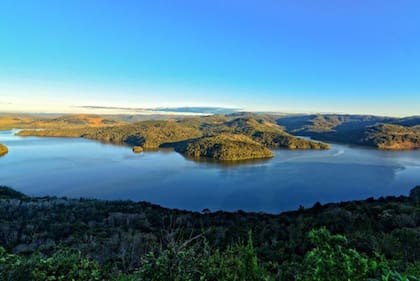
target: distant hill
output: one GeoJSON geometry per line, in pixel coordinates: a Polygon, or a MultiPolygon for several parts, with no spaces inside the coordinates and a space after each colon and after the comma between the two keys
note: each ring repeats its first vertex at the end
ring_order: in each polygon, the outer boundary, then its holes
{"type": "Polygon", "coordinates": [[[105,126],[116,125],[120,123],[114,120],[108,119],[106,117],[95,115],[80,114],[76,115],[67,115],[55,118],[53,118],[38,120],[37,123],[38,126],[56,126],[58,125],[77,126],[100,127],[105,126]]]}
{"type": "Polygon", "coordinates": [[[1,115],[0,118],[0,130],[7,130],[19,127],[20,128],[29,128],[28,126],[36,120],[36,117],[33,117],[21,115],[1,115]]]}
{"type": "Polygon", "coordinates": [[[265,115],[260,115],[249,113],[234,113],[236,114],[222,115],[217,115],[206,117],[186,119],[182,121],[190,126],[194,126],[200,129],[205,136],[214,136],[222,133],[235,134],[240,134],[245,135],[267,147],[272,148],[305,149],[329,149],[328,145],[323,143],[315,142],[296,137],[284,131],[284,129],[275,122],[275,118],[273,116],[265,115]]]}
{"type": "Polygon", "coordinates": [[[297,134],[314,132],[315,133],[339,131],[344,131],[363,128],[378,123],[388,123],[397,120],[396,118],[372,116],[370,115],[342,115],[318,114],[316,115],[288,116],[282,117],[277,120],[278,124],[285,127],[288,132],[296,133],[297,134]]]}
{"type": "Polygon", "coordinates": [[[312,137],[312,138],[325,141],[331,141],[363,145],[372,146],[382,149],[415,149],[420,148],[420,133],[419,129],[420,123],[420,117],[417,116],[401,118],[383,117],[364,115],[303,115],[305,116],[282,117],[277,119],[277,123],[285,128],[288,132],[293,134],[312,137]]]}
{"type": "Polygon", "coordinates": [[[420,125],[410,127],[398,125],[390,124],[378,124],[367,128],[364,132],[364,138],[360,140],[363,143],[370,144],[376,146],[381,149],[390,149],[394,150],[409,149],[420,149],[420,125]]]}
{"type": "Polygon", "coordinates": [[[50,116],[20,115],[0,115],[0,130],[6,130],[16,128],[30,129],[37,128],[51,128],[55,129],[72,128],[93,127],[97,127],[112,126],[126,124],[126,122],[120,121],[115,120],[107,117],[96,115],[78,114],[76,115],[50,116]]]}
{"type": "Polygon", "coordinates": [[[160,112],[190,113],[201,114],[228,114],[233,113],[238,111],[238,109],[234,108],[214,107],[176,107],[170,108],[154,108],[153,111],[160,112]]]}
{"type": "Polygon", "coordinates": [[[125,115],[154,115],[152,114],[161,115],[169,115],[178,114],[179,116],[192,115],[196,114],[199,115],[227,114],[228,114],[240,111],[236,108],[220,107],[198,106],[186,107],[188,106],[180,107],[157,107],[153,108],[139,107],[117,107],[95,106],[80,106],[80,108],[85,109],[99,111],[105,111],[111,114],[115,114],[115,112],[125,115]]]}

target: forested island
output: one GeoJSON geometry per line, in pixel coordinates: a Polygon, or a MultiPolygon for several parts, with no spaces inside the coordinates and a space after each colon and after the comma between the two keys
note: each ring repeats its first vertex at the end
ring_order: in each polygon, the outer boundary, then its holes
{"type": "Polygon", "coordinates": [[[317,203],[311,208],[305,208],[276,215],[260,213],[228,212],[205,210],[201,213],[163,208],[146,202],[116,201],[104,201],[89,199],[73,199],[50,197],[31,198],[8,187],[0,187],[0,280],[26,281],[37,280],[128,280],[132,281],[203,280],[360,280],[416,280],[420,275],[420,187],[413,188],[409,196],[389,197],[321,205],[317,203]]]}
{"type": "Polygon", "coordinates": [[[272,152],[261,144],[244,135],[236,134],[220,134],[215,136],[199,138],[195,140],[184,142],[181,144],[175,146],[175,150],[191,158],[207,158],[224,161],[269,158],[275,156],[272,152]]]}
{"type": "Polygon", "coordinates": [[[5,145],[1,144],[0,145],[0,157],[8,153],[8,149],[5,145]]]}

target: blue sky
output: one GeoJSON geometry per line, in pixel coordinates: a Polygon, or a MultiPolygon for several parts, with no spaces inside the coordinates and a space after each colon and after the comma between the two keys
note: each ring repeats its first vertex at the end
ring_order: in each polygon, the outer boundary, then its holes
{"type": "Polygon", "coordinates": [[[58,111],[70,106],[84,105],[145,107],[164,106],[226,106],[258,111],[371,113],[385,115],[409,115],[420,114],[420,1],[377,1],[363,0],[334,1],[314,0],[267,1],[263,0],[199,1],[194,0],[152,1],[99,1],[87,0],[57,1],[5,0],[0,2],[0,111],[28,110],[37,111],[58,111]]]}

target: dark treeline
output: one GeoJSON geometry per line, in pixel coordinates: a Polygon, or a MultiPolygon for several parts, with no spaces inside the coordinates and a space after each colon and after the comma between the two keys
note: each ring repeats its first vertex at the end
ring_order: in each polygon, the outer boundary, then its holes
{"type": "Polygon", "coordinates": [[[322,205],[318,203],[311,208],[282,213],[278,215],[260,213],[232,212],[212,212],[205,210],[201,213],[167,209],[146,202],[109,201],[57,198],[53,197],[31,198],[9,188],[1,187],[0,193],[0,271],[11,278],[2,280],[47,280],[45,276],[66,273],[64,279],[47,279],[55,280],[82,280],[365,280],[370,277],[379,280],[413,280],[420,275],[420,187],[413,189],[409,196],[391,197],[322,205]],[[24,267],[33,270],[26,273],[27,279],[17,279],[24,267]]]}

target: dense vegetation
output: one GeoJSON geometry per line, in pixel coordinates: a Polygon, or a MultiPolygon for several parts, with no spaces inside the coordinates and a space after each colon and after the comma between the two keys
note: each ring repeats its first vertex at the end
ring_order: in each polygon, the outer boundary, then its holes
{"type": "Polygon", "coordinates": [[[323,205],[316,204],[311,208],[278,214],[213,212],[199,213],[167,209],[144,202],[87,200],[48,197],[32,198],[3,186],[0,191],[0,276],[5,280],[212,280],[365,280],[417,280],[420,275],[420,187],[413,189],[409,196],[391,197],[323,205]]]}
{"type": "Polygon", "coordinates": [[[307,115],[305,116],[284,117],[277,120],[278,123],[286,128],[288,132],[305,136],[309,136],[315,139],[327,141],[332,141],[362,145],[373,146],[382,149],[416,149],[420,148],[420,117],[395,118],[358,115],[307,115]]]}
{"type": "Polygon", "coordinates": [[[230,115],[222,122],[218,121],[209,122],[208,123],[204,117],[200,127],[206,136],[212,136],[222,133],[241,134],[245,135],[267,147],[274,148],[301,149],[327,149],[330,147],[326,144],[312,141],[296,137],[285,132],[282,127],[278,126],[273,119],[269,116],[249,114],[250,113],[239,114],[230,115]]]}
{"type": "Polygon", "coordinates": [[[387,124],[379,124],[374,126],[367,128],[363,139],[364,143],[371,144],[381,149],[420,149],[420,125],[417,126],[407,127],[399,125],[387,124]]]}
{"type": "Polygon", "coordinates": [[[8,149],[5,145],[1,144],[0,145],[0,156],[2,156],[8,153],[8,149]]]}
{"type": "Polygon", "coordinates": [[[156,149],[160,147],[174,147],[178,151],[188,156],[201,157],[206,157],[221,160],[236,160],[272,157],[272,153],[266,148],[313,149],[329,149],[328,144],[297,138],[287,133],[271,119],[265,116],[259,116],[251,114],[236,114],[234,115],[219,115],[189,118],[176,121],[172,120],[160,121],[146,121],[125,125],[96,128],[89,127],[83,128],[71,128],[48,130],[26,130],[19,132],[20,136],[47,136],[82,137],[117,144],[127,144],[133,146],[141,146],[146,149],[156,149]],[[189,143],[188,147],[179,145],[181,143],[189,143]]]}
{"type": "Polygon", "coordinates": [[[124,126],[102,128],[98,129],[91,129],[84,132],[81,136],[86,138],[99,140],[105,142],[120,144],[127,144],[141,146],[147,149],[154,149],[159,148],[162,144],[170,142],[177,142],[201,136],[201,132],[197,129],[184,126],[174,121],[146,121],[124,126]]]}
{"type": "Polygon", "coordinates": [[[225,161],[232,161],[252,159],[265,158],[273,157],[273,153],[268,149],[259,143],[254,141],[247,136],[236,134],[221,134],[211,137],[205,137],[193,140],[182,145],[177,145],[175,149],[188,157],[195,158],[208,158],[225,161]]]}

